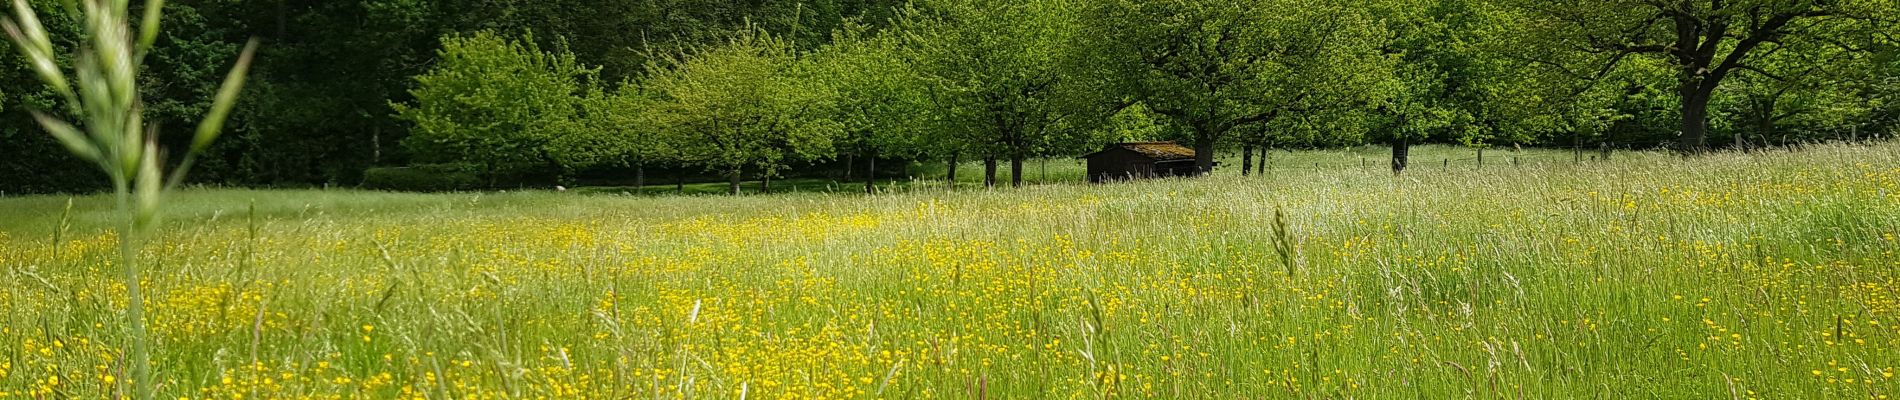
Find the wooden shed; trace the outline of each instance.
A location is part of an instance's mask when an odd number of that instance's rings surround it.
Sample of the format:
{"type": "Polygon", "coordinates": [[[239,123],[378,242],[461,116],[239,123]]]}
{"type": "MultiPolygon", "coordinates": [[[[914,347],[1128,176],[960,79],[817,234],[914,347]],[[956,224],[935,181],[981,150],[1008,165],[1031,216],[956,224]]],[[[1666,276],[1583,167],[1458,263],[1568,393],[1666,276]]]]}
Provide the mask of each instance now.
{"type": "Polygon", "coordinates": [[[1129,142],[1110,144],[1103,150],[1080,157],[1087,160],[1087,174],[1091,183],[1101,183],[1121,180],[1200,175],[1196,163],[1196,154],[1194,150],[1173,142],[1129,142]]]}

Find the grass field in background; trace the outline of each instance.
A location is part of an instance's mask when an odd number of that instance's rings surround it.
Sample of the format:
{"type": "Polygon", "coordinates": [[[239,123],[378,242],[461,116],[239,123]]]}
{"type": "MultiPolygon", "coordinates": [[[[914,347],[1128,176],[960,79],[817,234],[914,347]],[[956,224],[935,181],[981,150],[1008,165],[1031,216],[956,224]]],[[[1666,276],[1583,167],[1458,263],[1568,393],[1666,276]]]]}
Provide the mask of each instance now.
{"type": "MultiPolygon", "coordinates": [[[[1496,148],[1484,150],[1484,163],[1478,163],[1478,149],[1461,146],[1426,145],[1412,147],[1411,154],[1414,169],[1467,169],[1521,167],[1537,167],[1598,161],[1602,154],[1594,150],[1578,154],[1567,150],[1496,148]]],[[[1360,146],[1347,148],[1320,150],[1273,150],[1267,160],[1270,174],[1293,172],[1365,170],[1390,170],[1391,151],[1389,147],[1360,146]]],[[[644,192],[632,186],[600,186],[576,188],[578,192],[591,194],[702,195],[725,195],[729,191],[728,182],[690,182],[680,186],[666,180],[671,177],[650,177],[644,192]]],[[[1083,159],[1066,158],[1028,159],[1024,167],[1025,181],[1030,184],[1061,184],[1086,182],[1086,165],[1083,159]]],[[[878,190],[885,192],[918,189],[942,189],[947,175],[947,164],[940,160],[912,163],[907,174],[896,176],[879,176],[878,190]]],[[[860,172],[848,180],[842,177],[777,179],[771,183],[771,193],[864,193],[863,176],[860,172]]],[[[983,188],[983,166],[980,160],[964,160],[959,164],[956,188],[983,188]]],[[[1243,161],[1237,152],[1226,152],[1216,158],[1222,164],[1213,172],[1217,176],[1240,176],[1243,161]]],[[[1612,152],[1611,159],[1672,157],[1656,151],[1618,151],[1612,152]]],[[[1011,172],[1008,160],[1000,160],[997,176],[999,185],[1008,186],[1011,172]]],[[[760,193],[761,182],[750,176],[741,187],[745,193],[760,193]]]]}
{"type": "MultiPolygon", "coordinates": [[[[165,234],[144,252],[161,398],[1598,398],[1891,398],[1900,393],[1900,145],[1818,146],[1805,151],[1684,157],[1624,152],[1608,161],[1576,163],[1569,152],[1527,151],[1521,166],[1441,167],[1469,149],[1427,148],[1415,153],[1418,167],[1396,178],[1384,166],[1383,150],[1276,153],[1274,174],[1103,185],[1067,183],[998,190],[953,190],[920,185],[881,195],[802,193],[765,196],[626,196],[569,192],[410,194],[351,191],[190,190],[173,196],[165,234]]],[[[118,277],[109,197],[77,198],[38,196],[0,199],[0,398],[107,398],[121,374],[118,277]]],[[[1080,177],[1078,164],[1050,162],[1051,176],[1080,177]]]]}

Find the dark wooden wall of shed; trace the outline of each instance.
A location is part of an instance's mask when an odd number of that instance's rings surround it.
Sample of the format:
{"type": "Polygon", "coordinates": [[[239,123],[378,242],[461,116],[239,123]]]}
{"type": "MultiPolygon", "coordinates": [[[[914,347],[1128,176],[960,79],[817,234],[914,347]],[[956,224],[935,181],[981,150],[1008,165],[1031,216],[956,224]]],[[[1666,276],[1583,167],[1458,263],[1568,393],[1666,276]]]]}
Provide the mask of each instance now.
{"type": "Polygon", "coordinates": [[[1153,175],[1155,166],[1150,158],[1137,152],[1123,149],[1113,149],[1087,157],[1089,181],[1093,183],[1099,183],[1137,178],[1146,178],[1153,175]]]}

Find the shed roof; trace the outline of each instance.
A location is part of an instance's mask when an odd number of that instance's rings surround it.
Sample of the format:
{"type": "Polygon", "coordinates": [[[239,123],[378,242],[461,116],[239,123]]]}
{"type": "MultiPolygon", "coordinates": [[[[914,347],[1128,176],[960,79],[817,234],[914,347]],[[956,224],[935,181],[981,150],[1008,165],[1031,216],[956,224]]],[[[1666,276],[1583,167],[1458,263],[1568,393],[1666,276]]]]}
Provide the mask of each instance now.
{"type": "Polygon", "coordinates": [[[1175,142],[1127,142],[1108,145],[1102,152],[1092,153],[1084,158],[1119,148],[1139,153],[1156,161],[1167,161],[1190,160],[1195,159],[1196,155],[1194,150],[1180,145],[1175,142]]]}

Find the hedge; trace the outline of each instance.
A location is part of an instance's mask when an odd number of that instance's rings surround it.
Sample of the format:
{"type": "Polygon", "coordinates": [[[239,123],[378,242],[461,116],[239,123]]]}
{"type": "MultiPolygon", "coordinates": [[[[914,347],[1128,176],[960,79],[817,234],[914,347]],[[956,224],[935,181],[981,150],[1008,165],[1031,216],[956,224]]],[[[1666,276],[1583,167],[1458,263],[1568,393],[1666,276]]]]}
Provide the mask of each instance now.
{"type": "Polygon", "coordinates": [[[465,166],[457,165],[419,165],[421,166],[372,168],[365,171],[362,186],[367,189],[399,191],[454,191],[479,189],[483,187],[483,181],[478,173],[465,166]]]}

